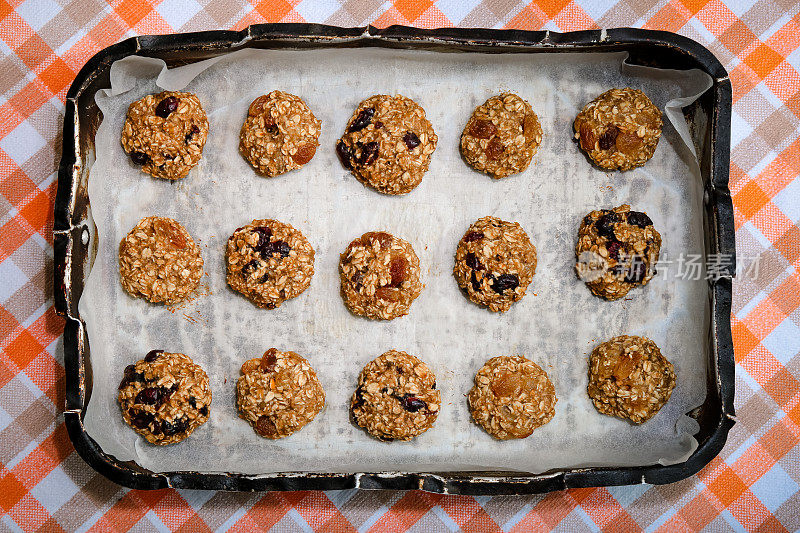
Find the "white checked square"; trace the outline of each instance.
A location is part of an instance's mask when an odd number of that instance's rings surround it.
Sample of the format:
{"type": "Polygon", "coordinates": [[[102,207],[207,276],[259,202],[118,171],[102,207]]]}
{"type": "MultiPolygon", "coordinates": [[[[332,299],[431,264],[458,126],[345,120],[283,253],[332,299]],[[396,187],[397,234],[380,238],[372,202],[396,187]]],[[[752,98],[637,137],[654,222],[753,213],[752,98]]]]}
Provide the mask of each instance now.
{"type": "Polygon", "coordinates": [[[30,492],[45,508],[51,514],[59,509],[80,490],[60,466],[56,466],[53,471],[37,484],[30,492]]]}
{"type": "Polygon", "coordinates": [[[595,21],[599,20],[610,8],[617,4],[617,0],[578,0],[576,3],[595,21]]]}
{"type": "Polygon", "coordinates": [[[62,8],[56,3],[51,0],[28,0],[17,7],[16,11],[27,23],[35,31],[37,31],[61,12],[62,8]]]}
{"type": "Polygon", "coordinates": [[[619,486],[607,487],[609,492],[620,504],[622,506],[626,508],[652,487],[651,485],[645,484],[637,484],[639,485],[625,486],[619,486]]]}
{"type": "Polygon", "coordinates": [[[5,302],[28,281],[27,276],[13,263],[12,259],[8,258],[0,264],[0,302],[5,302]]]}
{"type": "Polygon", "coordinates": [[[800,488],[796,482],[783,470],[780,464],[776,463],[757,481],[751,486],[751,490],[770,512],[774,512],[779,507],[790,497],[797,492],[800,488]]]}
{"type": "Polygon", "coordinates": [[[436,7],[454,24],[459,24],[475,7],[481,3],[480,0],[441,0],[435,3],[436,7]]]}
{"type": "Polygon", "coordinates": [[[763,339],[762,344],[785,366],[800,350],[800,329],[791,318],[787,318],[777,326],[767,337],[763,339]]]}
{"type": "Polygon", "coordinates": [[[731,147],[732,149],[737,146],[740,142],[749,136],[753,132],[753,128],[750,125],[747,120],[743,119],[734,109],[731,116],[731,147]]]}
{"type": "Polygon", "coordinates": [[[725,3],[725,6],[728,8],[739,18],[751,8],[755,4],[756,0],[730,0],[725,3]]]}
{"type": "Polygon", "coordinates": [[[14,419],[14,418],[1,408],[0,409],[0,431],[4,430],[14,419]]]}
{"type": "Polygon", "coordinates": [[[301,2],[294,8],[296,12],[300,14],[304,20],[308,22],[321,23],[325,21],[341,8],[340,3],[335,0],[306,0],[301,2]]]}
{"type": "Polygon", "coordinates": [[[163,0],[155,9],[167,22],[174,30],[178,30],[196,14],[202,9],[200,5],[193,0],[163,0]]]}
{"type": "Polygon", "coordinates": [[[0,147],[13,159],[20,165],[24,163],[46,144],[45,140],[29,122],[23,122],[0,141],[0,147]]]}
{"type": "Polygon", "coordinates": [[[800,198],[800,180],[796,176],[784,189],[779,192],[772,198],[772,202],[780,208],[783,213],[795,223],[800,222],[800,201],[797,200],[800,198]]]}

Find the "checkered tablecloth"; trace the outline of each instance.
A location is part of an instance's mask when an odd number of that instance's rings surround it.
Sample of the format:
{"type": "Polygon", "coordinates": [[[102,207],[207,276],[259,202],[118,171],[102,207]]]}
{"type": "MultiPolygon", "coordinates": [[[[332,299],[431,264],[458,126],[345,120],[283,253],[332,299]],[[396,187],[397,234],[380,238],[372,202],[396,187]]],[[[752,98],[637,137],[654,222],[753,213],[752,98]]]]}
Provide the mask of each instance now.
{"type": "Polygon", "coordinates": [[[548,0],[533,5],[510,0],[399,0],[393,3],[376,0],[279,0],[254,4],[241,0],[117,0],[108,5],[96,0],[0,0],[0,350],[0,530],[88,530],[163,529],[249,531],[255,529],[352,531],[545,530],[555,526],[570,530],[699,530],[800,530],[800,205],[800,50],[800,8],[794,0],[738,1],[704,0],[646,1],[548,0]],[[63,321],[53,312],[52,217],[65,94],[76,73],[96,51],[132,35],[244,27],[255,22],[324,22],[341,26],[403,24],[424,27],[450,26],[569,30],[625,26],[669,30],[693,38],[708,47],[729,70],[734,90],[731,184],[735,209],[737,251],[741,259],[760,258],[758,271],[735,281],[732,324],[736,353],[736,407],[738,420],[722,453],[696,476],[673,485],[583,489],[532,497],[457,497],[414,492],[356,491],[248,494],[166,490],[151,492],[125,490],[97,474],[79,459],[68,439],[60,411],[64,406],[63,321]]]}

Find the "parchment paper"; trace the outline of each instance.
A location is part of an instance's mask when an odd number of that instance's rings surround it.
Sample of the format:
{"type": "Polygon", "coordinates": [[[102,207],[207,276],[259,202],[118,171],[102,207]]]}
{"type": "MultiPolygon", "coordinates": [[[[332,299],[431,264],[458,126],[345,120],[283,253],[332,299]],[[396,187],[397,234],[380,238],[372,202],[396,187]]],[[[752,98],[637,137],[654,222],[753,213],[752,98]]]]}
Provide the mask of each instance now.
{"type": "Polygon", "coordinates": [[[622,301],[606,302],[594,297],[574,273],[574,245],[580,220],[589,210],[627,203],[650,214],[663,238],[662,258],[703,251],[702,186],[693,152],[682,140],[677,128],[689,136],[679,108],[709,88],[711,79],[699,71],[680,72],[626,66],[621,54],[464,54],[362,48],[337,50],[243,51],[210,61],[167,71],[160,60],[132,57],[112,65],[112,88],[96,95],[104,118],[96,137],[97,159],[90,173],[89,195],[100,244],[79,308],[88,328],[94,383],[85,421],[87,430],[106,452],[153,470],[227,471],[254,474],[281,471],[404,471],[508,469],[538,473],[556,467],[640,465],[683,461],[696,447],[697,423],[683,415],[704,401],[709,320],[707,283],[660,275],[622,301]],[[390,197],[364,187],[337,161],[334,146],[358,101],[377,93],[403,94],[422,104],[440,139],[423,183],[407,196],[390,197]],[[115,397],[123,368],[154,348],[187,353],[209,373],[214,394],[210,420],[183,443],[167,447],[151,446],[123,423],[115,397]],[[379,443],[349,421],[347,407],[361,367],[376,356],[392,348],[407,351],[426,361],[437,375],[443,406],[435,427],[411,442],[379,443]],[[275,218],[299,228],[316,248],[316,272],[308,291],[274,311],[261,310],[225,286],[224,245],[232,231],[256,218],[275,218]],[[187,178],[176,183],[150,178],[129,162],[120,145],[120,132],[129,103],[161,88],[196,92],[209,115],[211,130],[202,161],[187,178]],[[177,218],[201,245],[205,263],[207,293],[176,310],[128,297],[118,280],[118,243],[141,217],[155,214],[177,218]],[[303,430],[278,442],[260,438],[236,414],[234,393],[241,363],[273,346],[305,355],[316,369],[327,394],[327,407],[303,430]],[[675,366],[678,384],[669,403],[650,421],[640,427],[597,413],[586,394],[588,355],[595,345],[621,333],[652,337],[675,366]],[[451,274],[456,244],[470,223],[487,214],[522,223],[539,252],[538,270],[525,298],[501,316],[475,306],[461,294],[451,274]],[[411,242],[422,262],[425,288],[407,316],[387,323],[351,316],[339,296],[338,257],[352,239],[369,230],[386,230],[411,242]],[[573,118],[585,103],[614,85],[642,88],[661,109],[674,105],[654,157],[644,168],[620,174],[593,169],[571,139],[573,118]],[[498,442],[471,422],[465,397],[475,373],[490,356],[522,353],[548,371],[558,395],[555,419],[525,440],[498,442]],[[314,159],[302,169],[270,180],[256,175],[238,153],[239,130],[252,99],[277,88],[300,95],[322,121],[321,145],[314,159]],[[459,136],[473,108],[504,89],[530,100],[544,128],[543,142],[529,170],[497,182],[468,168],[459,155],[459,136]]]}

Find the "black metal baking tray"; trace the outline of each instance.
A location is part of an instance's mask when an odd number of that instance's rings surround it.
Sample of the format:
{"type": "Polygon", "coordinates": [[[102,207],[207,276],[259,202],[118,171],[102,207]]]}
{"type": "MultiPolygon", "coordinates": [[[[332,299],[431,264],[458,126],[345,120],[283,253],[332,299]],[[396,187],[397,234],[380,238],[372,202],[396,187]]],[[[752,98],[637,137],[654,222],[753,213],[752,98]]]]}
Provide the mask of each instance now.
{"type": "Polygon", "coordinates": [[[55,304],[57,312],[66,317],[64,340],[66,375],[66,426],[78,454],[100,473],[123,486],[140,489],[178,488],[250,491],[280,490],[385,489],[419,489],[439,493],[464,494],[527,494],[572,488],[645,483],[666,484],[692,476],[719,453],[734,422],[734,354],[730,329],[731,279],[735,273],[734,218],[728,183],[730,150],[731,86],[726,70],[706,48],[690,39],[668,32],[624,28],[571,32],[470,29],[443,29],[425,30],[400,26],[343,28],[312,24],[261,24],[239,31],[217,31],[131,38],[100,51],[80,70],[67,95],[63,136],[63,152],[59,171],[54,220],[55,304]],[[84,430],[83,417],[92,389],[91,353],[84,324],[78,312],[78,303],[96,248],[89,212],[86,177],[94,159],[94,137],[102,118],[93,98],[97,90],[108,87],[111,63],[133,54],[161,58],[171,67],[194,62],[243,48],[344,48],[349,47],[382,47],[454,52],[509,53],[629,52],[629,62],[662,68],[703,70],[712,77],[713,87],[684,110],[698,154],[705,191],[704,222],[706,253],[724,259],[720,278],[710,281],[710,322],[707,396],[703,405],[688,413],[700,425],[697,450],[683,463],[667,466],[656,464],[642,467],[559,469],[536,475],[502,471],[409,473],[405,472],[321,473],[286,472],[260,475],[184,471],[156,473],[106,454],[84,430]]]}

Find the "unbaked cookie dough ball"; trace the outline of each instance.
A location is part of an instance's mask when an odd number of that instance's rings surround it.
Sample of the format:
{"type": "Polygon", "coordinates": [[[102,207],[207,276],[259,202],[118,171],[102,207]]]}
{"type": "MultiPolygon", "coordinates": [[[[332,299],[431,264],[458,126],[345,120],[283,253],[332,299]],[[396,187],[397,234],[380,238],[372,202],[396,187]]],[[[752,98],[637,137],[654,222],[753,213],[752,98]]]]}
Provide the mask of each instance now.
{"type": "Polygon", "coordinates": [[[342,298],[352,313],[372,319],[389,320],[408,314],[411,303],[420,295],[422,288],[420,262],[410,243],[385,232],[368,232],[351,242],[341,255],[339,264],[342,298]]]}
{"type": "Polygon", "coordinates": [[[412,100],[403,96],[375,95],[361,102],[348,123],[346,131],[337,144],[336,151],[344,167],[351,170],[357,179],[381,192],[388,194],[404,194],[414,189],[421,181],[424,174],[428,169],[438,139],[422,108],[412,100]]]}
{"type": "Polygon", "coordinates": [[[536,249],[521,226],[515,222],[507,222],[495,217],[486,216],[471,225],[459,243],[455,255],[454,277],[471,301],[494,312],[504,312],[523,297],[534,276],[537,260],[536,249]]]}
{"type": "Polygon", "coordinates": [[[528,167],[542,140],[542,129],[537,116],[529,103],[512,92],[492,97],[476,108],[465,127],[461,137],[461,151],[467,163],[475,169],[497,179],[521,172],[528,167]]]}
{"type": "Polygon", "coordinates": [[[258,435],[271,439],[283,438],[299,430],[314,419],[325,405],[325,394],[314,370],[306,359],[294,352],[282,352],[272,347],[260,358],[250,359],[243,364],[236,388],[239,416],[250,423],[258,435]]]}
{"type": "Polygon", "coordinates": [[[356,423],[378,439],[386,441],[393,440],[409,440],[427,431],[434,424],[440,409],[440,392],[436,388],[435,376],[425,363],[413,356],[401,351],[390,350],[366,365],[361,372],[358,379],[358,386],[351,399],[351,413],[356,423]]]}
{"type": "Polygon", "coordinates": [[[143,218],[119,244],[119,268],[121,284],[131,296],[144,298],[153,303],[173,304],[185,300],[197,287],[203,274],[203,261],[199,247],[181,224],[171,218],[155,216],[143,218]]]}
{"type": "Polygon", "coordinates": [[[629,88],[607,90],[584,107],[574,120],[575,137],[579,142],[580,146],[597,166],[606,170],[627,170],[644,165],[652,157],[661,134],[662,116],[659,110],[641,90],[629,88]]]}
{"type": "Polygon", "coordinates": [[[144,359],[126,367],[119,386],[118,399],[124,421],[152,444],[165,445],[180,442],[208,420],[212,394],[207,373],[184,354],[153,350],[146,355],[144,359]]]}
{"type": "Polygon", "coordinates": [[[643,212],[631,211],[629,205],[622,205],[611,210],[595,210],[585,216],[580,227],[576,247],[576,270],[579,278],[584,281],[592,293],[607,300],[614,300],[624,297],[633,287],[646,285],[656,273],[655,266],[659,256],[662,236],[654,228],[652,220],[643,212]]]}
{"type": "Polygon", "coordinates": [[[123,148],[135,165],[139,165],[143,171],[155,177],[171,180],[183,179],[200,160],[209,130],[209,122],[197,96],[191,93],[166,91],[157,94],[149,95],[130,104],[124,125],[121,140],[123,148]]]}
{"type": "Polygon", "coordinates": [[[626,419],[636,424],[640,424],[652,418],[669,399],[675,386],[676,379],[673,366],[661,353],[657,345],[650,339],[643,337],[622,335],[614,338],[597,346],[590,355],[588,393],[597,410],[601,413],[626,419]]]}
{"type": "Polygon", "coordinates": [[[495,357],[488,360],[475,376],[475,383],[468,395],[469,408],[474,420],[496,439],[504,440],[529,437],[534,430],[550,421],[554,416],[557,399],[554,387],[546,372],[536,364],[520,355],[495,357]]]}
{"type": "Polygon", "coordinates": [[[276,90],[266,95],[259,96],[251,104],[240,134],[240,152],[259,174],[269,177],[273,177],[295,169],[299,169],[313,158],[317,149],[321,123],[300,97],[284,92],[276,90]]]}
{"type": "Polygon", "coordinates": [[[309,242],[300,231],[287,224],[271,219],[260,219],[236,230],[228,240],[226,253],[227,267],[227,281],[230,287],[246,297],[259,307],[270,309],[278,308],[284,301],[300,295],[310,284],[314,271],[314,250],[309,242]]]}

